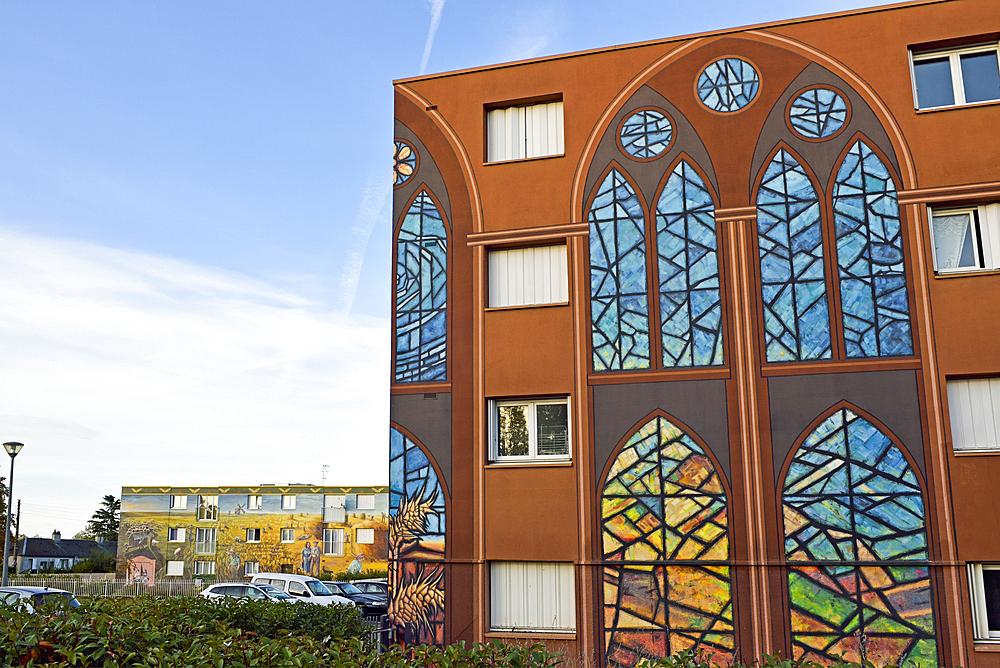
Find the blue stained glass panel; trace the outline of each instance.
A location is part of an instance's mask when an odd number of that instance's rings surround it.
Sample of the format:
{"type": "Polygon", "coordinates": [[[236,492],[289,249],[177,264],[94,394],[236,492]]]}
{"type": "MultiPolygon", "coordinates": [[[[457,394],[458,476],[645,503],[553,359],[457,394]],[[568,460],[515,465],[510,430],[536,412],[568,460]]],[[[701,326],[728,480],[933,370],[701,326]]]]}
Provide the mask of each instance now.
{"type": "Polygon", "coordinates": [[[858,140],[850,149],[838,170],[833,198],[842,311],[847,358],[912,355],[913,347],[908,300],[901,224],[895,186],[889,171],[879,157],[862,141],[858,140]]]}
{"type": "Polygon", "coordinates": [[[421,191],[405,214],[397,237],[395,338],[396,346],[394,377],[397,383],[439,381],[446,379],[447,347],[447,232],[441,215],[427,191],[421,191]]]}
{"type": "Polygon", "coordinates": [[[595,371],[646,369],[650,367],[650,357],[645,228],[643,209],[629,182],[613,168],[600,185],[589,213],[590,234],[591,300],[593,363],[595,371]]]}
{"type": "Polygon", "coordinates": [[[830,358],[832,354],[826,287],[819,199],[807,173],[786,149],[780,149],[766,169],[757,197],[758,242],[765,330],[765,349],[767,362],[797,361],[830,358]]]}
{"type": "Polygon", "coordinates": [[[722,318],[714,202],[702,179],[690,165],[682,160],[669,176],[658,202],[656,212],[657,266],[658,270],[663,368],[723,365],[722,318]]]}
{"type": "Polygon", "coordinates": [[[846,101],[835,91],[825,88],[812,88],[798,95],[791,104],[789,110],[789,121],[796,132],[805,137],[813,139],[822,139],[831,137],[840,131],[847,119],[848,109],[846,101]]]}
{"type": "Polygon", "coordinates": [[[760,86],[759,74],[750,63],[738,58],[723,58],[712,63],[702,71],[697,82],[697,89],[700,100],[710,109],[724,113],[736,112],[748,105],[755,98],[760,86]]]}
{"type": "Polygon", "coordinates": [[[795,453],[784,480],[782,496],[786,557],[790,567],[788,584],[794,656],[832,664],[839,654],[851,662],[859,662],[859,637],[867,648],[868,658],[877,657],[879,664],[937,666],[930,576],[925,563],[928,557],[922,491],[909,464],[899,447],[871,422],[843,407],[824,420],[806,439],[795,453]],[[882,566],[884,561],[912,562],[914,567],[882,566]]]}
{"type": "Polygon", "coordinates": [[[669,118],[661,111],[648,109],[637,112],[628,117],[622,125],[619,137],[621,145],[627,154],[637,159],[644,160],[652,159],[661,154],[667,149],[673,136],[673,129],[669,118]]]}

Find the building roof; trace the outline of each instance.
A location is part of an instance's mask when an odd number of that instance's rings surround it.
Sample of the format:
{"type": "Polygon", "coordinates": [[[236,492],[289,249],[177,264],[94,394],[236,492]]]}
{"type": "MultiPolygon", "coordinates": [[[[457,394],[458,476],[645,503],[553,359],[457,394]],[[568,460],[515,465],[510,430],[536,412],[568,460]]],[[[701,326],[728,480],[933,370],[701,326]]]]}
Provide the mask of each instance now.
{"type": "Polygon", "coordinates": [[[265,485],[248,486],[184,487],[160,486],[122,486],[122,494],[139,495],[201,495],[254,494],[258,495],[279,494],[388,494],[389,486],[344,486],[293,484],[282,485],[276,484],[265,485]]]}
{"type": "Polygon", "coordinates": [[[94,549],[101,549],[113,555],[117,555],[117,541],[111,541],[99,542],[95,540],[66,539],[54,540],[49,538],[23,538],[18,541],[17,554],[24,557],[33,558],[88,558],[94,549]]]}

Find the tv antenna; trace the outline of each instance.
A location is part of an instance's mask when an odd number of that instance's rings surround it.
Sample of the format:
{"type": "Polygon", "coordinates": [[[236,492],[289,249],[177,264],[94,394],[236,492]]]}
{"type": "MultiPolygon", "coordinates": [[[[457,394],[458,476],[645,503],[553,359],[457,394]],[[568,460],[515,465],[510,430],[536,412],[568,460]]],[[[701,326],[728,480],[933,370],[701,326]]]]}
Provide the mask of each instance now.
{"type": "Polygon", "coordinates": [[[322,479],[321,486],[325,486],[325,483],[326,475],[329,470],[329,465],[324,464],[323,466],[322,464],[322,479]]]}

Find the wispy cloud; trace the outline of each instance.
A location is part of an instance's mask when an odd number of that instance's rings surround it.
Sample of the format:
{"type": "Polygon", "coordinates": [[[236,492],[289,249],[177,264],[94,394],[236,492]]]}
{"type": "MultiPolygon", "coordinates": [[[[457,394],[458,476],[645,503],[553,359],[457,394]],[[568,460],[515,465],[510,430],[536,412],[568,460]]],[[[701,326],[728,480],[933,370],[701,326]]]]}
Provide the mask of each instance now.
{"type": "Polygon", "coordinates": [[[517,7],[510,21],[506,23],[508,30],[502,35],[500,60],[509,61],[533,58],[551,51],[550,45],[556,40],[565,21],[565,9],[561,1],[545,3],[532,3],[526,8],[522,6],[517,7]]]}
{"type": "Polygon", "coordinates": [[[24,499],[22,529],[26,534],[77,531],[106,493],[118,494],[122,485],[201,485],[318,482],[322,464],[332,465],[328,481],[338,484],[384,484],[387,478],[384,427],[388,419],[388,320],[337,314],[296,294],[238,274],[153,255],[23,234],[0,227],[0,264],[5,267],[0,287],[0,377],[0,424],[4,440],[20,440],[27,445],[19,457],[14,497],[24,499]]]}
{"type": "Polygon", "coordinates": [[[431,21],[423,54],[419,70],[420,75],[425,74],[436,33],[439,26],[444,5],[446,0],[429,0],[431,15],[431,21]]]}
{"type": "Polygon", "coordinates": [[[340,283],[341,292],[339,302],[341,313],[350,313],[355,299],[363,262],[372,231],[376,223],[382,219],[382,213],[389,199],[392,189],[387,169],[385,174],[381,172],[374,176],[369,176],[364,187],[357,214],[350,231],[350,239],[341,274],[340,283]]]}

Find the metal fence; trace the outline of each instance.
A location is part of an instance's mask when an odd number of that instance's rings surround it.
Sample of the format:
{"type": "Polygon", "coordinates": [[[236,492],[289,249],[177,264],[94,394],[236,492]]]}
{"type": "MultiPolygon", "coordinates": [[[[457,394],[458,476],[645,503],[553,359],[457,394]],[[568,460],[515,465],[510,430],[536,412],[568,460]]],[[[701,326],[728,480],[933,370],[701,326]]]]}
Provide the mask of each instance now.
{"type": "Polygon", "coordinates": [[[79,597],[152,596],[160,597],[173,596],[194,596],[204,588],[205,584],[201,579],[187,580],[172,578],[163,578],[153,584],[138,582],[128,579],[110,579],[100,580],[57,577],[36,577],[26,578],[12,577],[8,579],[9,586],[25,586],[48,587],[66,590],[79,597]]]}

